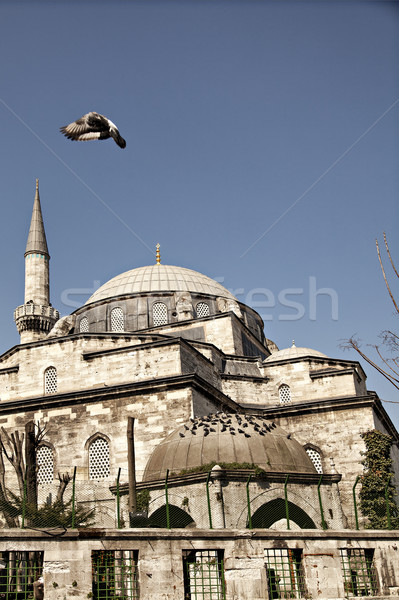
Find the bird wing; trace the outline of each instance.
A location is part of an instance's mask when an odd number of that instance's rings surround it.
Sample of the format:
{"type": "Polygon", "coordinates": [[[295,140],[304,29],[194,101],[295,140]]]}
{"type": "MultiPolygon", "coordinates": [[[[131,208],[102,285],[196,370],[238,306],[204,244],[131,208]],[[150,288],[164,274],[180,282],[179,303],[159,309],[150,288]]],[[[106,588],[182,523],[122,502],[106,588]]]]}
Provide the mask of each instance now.
{"type": "Polygon", "coordinates": [[[104,132],[109,130],[108,120],[104,116],[94,112],[90,112],[74,122],[60,128],[60,131],[70,139],[79,139],[83,140],[92,139],[98,139],[98,136],[90,137],[83,137],[81,136],[95,132],[104,132]]]}

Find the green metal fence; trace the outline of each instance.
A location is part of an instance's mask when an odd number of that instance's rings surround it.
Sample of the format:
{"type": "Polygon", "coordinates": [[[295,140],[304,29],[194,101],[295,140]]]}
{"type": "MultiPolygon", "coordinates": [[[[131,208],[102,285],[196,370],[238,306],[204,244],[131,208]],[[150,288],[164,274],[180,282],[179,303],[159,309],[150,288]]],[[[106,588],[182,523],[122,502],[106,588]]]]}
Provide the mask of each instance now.
{"type": "MultiPolygon", "coordinates": [[[[221,485],[218,492],[213,472],[205,473],[195,479],[195,489],[189,481],[185,487],[180,477],[178,481],[167,474],[163,484],[143,489],[143,485],[138,484],[138,497],[139,513],[132,515],[128,509],[127,469],[118,469],[114,480],[83,480],[77,477],[76,468],[60,499],[58,481],[38,486],[38,505],[33,506],[29,503],[25,489],[22,500],[14,496],[0,508],[8,516],[7,526],[26,528],[75,528],[92,527],[113,528],[146,527],[182,528],[192,526],[204,528],[271,528],[364,529],[372,527],[375,522],[361,512],[359,497],[361,486],[360,476],[353,481],[341,481],[338,485],[324,480],[322,475],[305,489],[289,474],[270,484],[257,477],[254,471],[245,471],[238,475],[230,471],[226,479],[229,483],[221,485]]],[[[399,519],[397,511],[388,496],[381,493],[372,506],[379,519],[377,528],[386,529],[398,528],[399,519]]]]}
{"type": "Polygon", "coordinates": [[[112,551],[114,550],[94,550],[91,555],[92,563],[92,591],[94,600],[137,600],[139,596],[138,573],[137,569],[138,559],[138,552],[134,550],[112,551]]]}
{"type": "Polygon", "coordinates": [[[373,562],[374,549],[350,548],[340,550],[341,563],[344,580],[345,595],[349,597],[366,596],[374,596],[378,595],[378,590],[377,579],[373,562]]]}
{"type": "Polygon", "coordinates": [[[265,549],[265,557],[269,599],[281,599],[302,598],[306,596],[304,575],[302,563],[302,550],[283,548],[265,549]]]}
{"type": "Polygon", "coordinates": [[[33,599],[33,584],[42,576],[43,564],[43,552],[39,551],[10,551],[0,553],[0,598],[6,600],[29,600],[33,599]]]}
{"type": "Polygon", "coordinates": [[[184,550],[183,555],[184,589],[184,600],[225,600],[226,596],[224,573],[224,562],[222,550],[184,550]]]}

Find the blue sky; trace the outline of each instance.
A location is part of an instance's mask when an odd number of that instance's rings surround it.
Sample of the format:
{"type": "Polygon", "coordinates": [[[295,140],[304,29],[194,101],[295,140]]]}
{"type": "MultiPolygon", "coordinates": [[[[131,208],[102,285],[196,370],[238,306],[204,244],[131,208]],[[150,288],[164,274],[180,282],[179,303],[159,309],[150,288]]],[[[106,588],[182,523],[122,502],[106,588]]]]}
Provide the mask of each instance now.
{"type": "MultiPolygon", "coordinates": [[[[283,348],[295,344],[315,348],[331,356],[357,360],[356,354],[339,348],[340,341],[356,333],[365,343],[374,343],[381,329],[398,329],[394,309],[384,287],[375,250],[375,238],[386,231],[393,256],[399,261],[398,223],[399,81],[397,72],[399,9],[397,2],[202,0],[4,2],[0,3],[0,114],[2,135],[0,244],[2,292],[0,296],[1,322],[0,352],[19,342],[11,312],[23,302],[24,250],[34,196],[35,180],[38,176],[51,260],[51,300],[62,314],[68,314],[98,286],[120,272],[155,262],[155,244],[161,243],[162,262],[192,268],[219,280],[239,298],[255,307],[265,319],[265,334],[283,348]],[[80,143],[68,141],[58,129],[92,109],[106,115],[117,124],[128,145],[123,151],[111,141],[80,143]]],[[[399,403],[397,391],[367,366],[369,389],[376,390],[383,399],[399,403]]],[[[399,404],[385,404],[393,420],[399,426],[399,404]]]]}

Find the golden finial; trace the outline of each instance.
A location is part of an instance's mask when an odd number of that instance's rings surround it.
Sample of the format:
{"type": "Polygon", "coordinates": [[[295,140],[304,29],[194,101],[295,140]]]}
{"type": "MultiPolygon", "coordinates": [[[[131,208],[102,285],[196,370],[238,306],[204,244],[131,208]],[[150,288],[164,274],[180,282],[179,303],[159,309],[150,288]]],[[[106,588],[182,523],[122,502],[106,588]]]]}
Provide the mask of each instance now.
{"type": "Polygon", "coordinates": [[[295,340],[292,340],[292,347],[295,348],[296,347],[295,344],[295,340]]]}
{"type": "Polygon", "coordinates": [[[160,248],[160,244],[158,243],[157,242],[156,249],[156,264],[161,264],[160,248]]]}
{"type": "Polygon", "coordinates": [[[39,186],[39,181],[37,177],[36,182],[36,190],[38,190],[39,186]]]}

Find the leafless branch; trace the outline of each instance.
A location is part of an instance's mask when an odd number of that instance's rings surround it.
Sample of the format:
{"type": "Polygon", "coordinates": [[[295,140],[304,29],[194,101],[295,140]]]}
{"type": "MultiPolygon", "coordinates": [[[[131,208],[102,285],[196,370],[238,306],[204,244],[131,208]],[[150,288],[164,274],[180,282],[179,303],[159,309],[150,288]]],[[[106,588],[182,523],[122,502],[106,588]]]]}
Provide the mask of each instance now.
{"type": "Polygon", "coordinates": [[[397,277],[399,278],[399,275],[395,267],[395,265],[391,257],[387,240],[385,232],[383,232],[383,234],[386,250],[392,267],[397,277]]]}
{"type": "Polygon", "coordinates": [[[376,244],[378,257],[383,276],[389,295],[394,305],[397,312],[399,313],[399,309],[397,305],[388,283],[381,257],[380,252],[378,241],[376,238],[376,244]]]}

